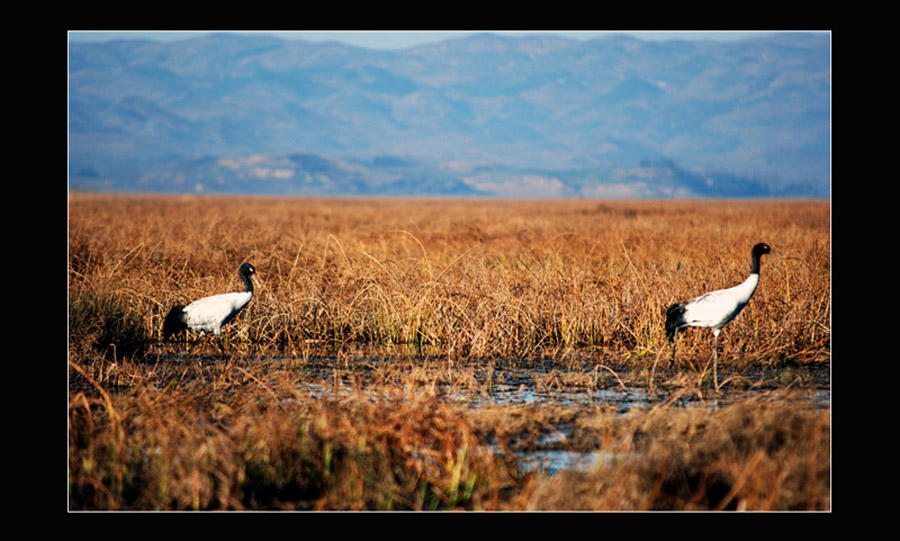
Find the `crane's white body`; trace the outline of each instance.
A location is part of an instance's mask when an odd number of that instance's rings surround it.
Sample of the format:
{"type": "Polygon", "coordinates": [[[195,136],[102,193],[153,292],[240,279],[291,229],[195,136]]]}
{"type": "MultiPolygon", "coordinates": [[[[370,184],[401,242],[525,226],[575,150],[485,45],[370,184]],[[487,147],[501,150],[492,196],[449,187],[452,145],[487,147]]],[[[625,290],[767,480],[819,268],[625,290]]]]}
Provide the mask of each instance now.
{"type": "Polygon", "coordinates": [[[187,327],[203,334],[211,332],[220,338],[222,326],[229,322],[252,300],[253,291],[215,295],[200,299],[189,304],[183,309],[184,313],[183,319],[187,327]]]}
{"type": "Polygon", "coordinates": [[[680,328],[689,327],[706,327],[720,330],[738,315],[748,303],[759,283],[759,274],[753,273],[742,283],[730,288],[710,292],[687,301],[684,305],[683,323],[680,328]]]}
{"type": "Polygon", "coordinates": [[[163,339],[168,340],[170,336],[189,329],[199,333],[198,339],[208,333],[214,333],[223,356],[227,356],[221,340],[221,327],[231,321],[253,299],[253,286],[251,279],[258,282],[255,275],[256,271],[250,263],[243,263],[239,269],[238,273],[245,285],[245,290],[240,292],[221,294],[203,298],[195,301],[185,306],[177,305],[172,308],[165,319],[163,327],[163,339]]]}

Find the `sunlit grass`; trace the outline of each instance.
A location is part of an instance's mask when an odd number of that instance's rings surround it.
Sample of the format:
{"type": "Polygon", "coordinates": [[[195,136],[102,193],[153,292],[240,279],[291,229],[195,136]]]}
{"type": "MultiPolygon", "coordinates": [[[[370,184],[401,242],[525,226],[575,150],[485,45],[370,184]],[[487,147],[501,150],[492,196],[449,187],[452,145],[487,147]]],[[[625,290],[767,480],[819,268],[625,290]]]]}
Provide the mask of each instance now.
{"type": "MultiPolygon", "coordinates": [[[[539,202],[170,198],[133,198],[74,195],[70,207],[70,303],[81,303],[84,297],[117,299],[139,322],[143,335],[157,337],[167,308],[199,297],[241,289],[236,270],[243,260],[254,263],[264,286],[225,337],[245,346],[279,346],[297,355],[305,342],[314,341],[339,348],[350,343],[399,344],[443,351],[449,356],[467,358],[564,356],[575,347],[593,346],[642,359],[665,347],[662,317],[668,304],[741,282],[749,271],[751,245],[764,240],[788,258],[765,258],[761,284],[750,306],[723,333],[719,346],[723,358],[740,357],[760,362],[805,361],[827,358],[830,335],[830,253],[828,205],[821,202],[539,202]]],[[[679,351],[698,357],[711,345],[706,332],[683,332],[679,351]]]]}

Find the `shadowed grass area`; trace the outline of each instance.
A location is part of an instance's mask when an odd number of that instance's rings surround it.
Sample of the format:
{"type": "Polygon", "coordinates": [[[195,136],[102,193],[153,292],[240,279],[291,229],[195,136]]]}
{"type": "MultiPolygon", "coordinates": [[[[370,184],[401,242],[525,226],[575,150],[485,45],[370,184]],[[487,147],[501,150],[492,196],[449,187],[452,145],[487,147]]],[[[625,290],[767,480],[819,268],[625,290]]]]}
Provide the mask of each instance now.
{"type": "MultiPolygon", "coordinates": [[[[164,509],[175,510],[310,509],[433,510],[457,508],[477,510],[802,509],[830,509],[830,411],[810,405],[802,385],[790,390],[779,387],[712,408],[709,403],[683,407],[659,399],[652,408],[634,407],[624,413],[604,401],[493,404],[489,380],[504,384],[503,374],[491,374],[479,363],[450,367],[444,364],[383,359],[361,368],[332,361],[305,368],[282,361],[240,361],[227,368],[215,363],[173,360],[100,367],[93,373],[73,362],[69,412],[69,488],[71,509],[164,509]],[[526,468],[522,458],[547,447],[546,440],[555,442],[551,449],[596,456],[591,469],[554,473],[526,468]]],[[[537,384],[561,395],[586,384],[576,373],[546,367],[537,384]]],[[[641,387],[623,373],[623,386],[641,387]]]]}
{"type": "Polygon", "coordinates": [[[69,234],[69,500],[71,509],[416,509],[526,510],[531,509],[830,509],[830,409],[819,401],[822,383],[809,375],[830,362],[830,223],[828,203],[800,201],[652,202],[136,197],[71,194],[69,234]],[[711,333],[693,329],[679,338],[679,363],[669,368],[663,321],[668,304],[742,281],[749,270],[751,246],[763,240],[788,257],[763,261],[761,285],[750,304],[719,339],[721,397],[711,396],[704,366],[711,357],[711,333]],[[218,354],[214,342],[202,340],[186,359],[184,342],[159,343],[162,321],[171,305],[242,288],[235,270],[245,260],[255,264],[262,284],[249,306],[222,332],[233,362],[210,362],[218,354]],[[521,457],[548,446],[596,458],[592,468],[553,473],[527,468],[521,457]],[[625,409],[608,397],[617,392],[640,397],[625,409]],[[499,400],[500,396],[541,395],[541,401],[499,400]],[[590,399],[570,402],[573,393],[590,399]]]}

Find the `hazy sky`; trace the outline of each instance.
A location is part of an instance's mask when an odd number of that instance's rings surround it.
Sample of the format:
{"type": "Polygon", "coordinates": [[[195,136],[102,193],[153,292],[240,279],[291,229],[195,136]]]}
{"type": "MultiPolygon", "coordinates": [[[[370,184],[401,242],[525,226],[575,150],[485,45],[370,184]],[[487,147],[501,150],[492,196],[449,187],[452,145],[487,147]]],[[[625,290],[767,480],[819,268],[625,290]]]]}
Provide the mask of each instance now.
{"type": "MultiPolygon", "coordinates": [[[[743,31],[704,31],[700,32],[688,31],[581,31],[494,31],[487,29],[476,31],[330,31],[266,31],[261,33],[276,35],[287,38],[298,38],[310,41],[325,41],[334,40],[361,47],[380,49],[401,49],[429,42],[460,37],[480,32],[487,32],[510,35],[551,34],[572,39],[591,39],[605,35],[626,33],[645,40],[656,39],[704,39],[727,40],[741,39],[771,32],[743,31]]],[[[69,31],[69,40],[82,42],[91,41],[106,41],[114,39],[151,39],[166,40],[185,39],[210,32],[177,31],[69,31]]]]}

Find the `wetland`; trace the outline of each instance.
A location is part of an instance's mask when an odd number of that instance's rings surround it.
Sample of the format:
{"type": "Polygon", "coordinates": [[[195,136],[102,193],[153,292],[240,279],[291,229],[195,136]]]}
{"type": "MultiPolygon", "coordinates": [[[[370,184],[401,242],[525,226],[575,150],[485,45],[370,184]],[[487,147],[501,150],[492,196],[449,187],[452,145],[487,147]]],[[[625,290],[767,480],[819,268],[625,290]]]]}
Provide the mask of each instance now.
{"type": "Polygon", "coordinates": [[[68,489],[70,510],[485,510],[489,511],[594,510],[831,510],[830,212],[827,201],[530,201],[165,197],[71,194],[69,209],[68,489]],[[750,304],[719,336],[718,393],[710,383],[711,332],[695,328],[679,336],[678,360],[670,367],[663,323],[666,306],[708,290],[740,283],[749,268],[749,247],[763,239],[787,257],[763,262],[761,284],[750,304]],[[220,360],[214,338],[204,337],[187,353],[186,341],[162,342],[160,328],[169,308],[203,296],[240,290],[236,268],[251,260],[262,282],[250,305],[222,330],[231,361],[220,360]]]}

